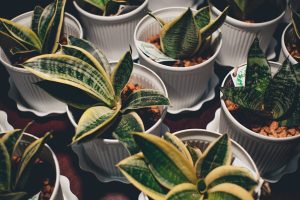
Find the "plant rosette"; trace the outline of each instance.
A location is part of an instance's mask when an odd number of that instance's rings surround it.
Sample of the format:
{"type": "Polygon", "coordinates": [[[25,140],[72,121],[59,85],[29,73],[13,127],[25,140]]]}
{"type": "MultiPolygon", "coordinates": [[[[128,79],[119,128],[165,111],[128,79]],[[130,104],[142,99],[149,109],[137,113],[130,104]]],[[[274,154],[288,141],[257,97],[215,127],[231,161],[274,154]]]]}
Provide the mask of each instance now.
{"type": "MultiPolygon", "coordinates": [[[[227,16],[225,21],[221,28],[223,45],[217,58],[217,62],[221,65],[234,67],[246,62],[247,58],[247,54],[253,40],[257,35],[258,37],[262,48],[265,53],[272,39],[273,34],[276,28],[281,21],[284,16],[285,12],[284,10],[279,16],[271,20],[263,22],[256,23],[252,23],[241,21],[229,16],[227,16]]],[[[210,3],[211,10],[214,17],[218,16],[221,12],[218,8],[211,4],[210,3]]]]}
{"type": "MultiPolygon", "coordinates": [[[[140,63],[150,68],[160,76],[166,85],[171,103],[169,109],[176,110],[184,108],[188,108],[196,104],[206,92],[213,72],[215,59],[219,52],[222,44],[221,34],[217,29],[219,21],[222,21],[222,18],[216,23],[209,18],[209,11],[208,7],[206,8],[207,14],[205,18],[207,23],[204,27],[209,27],[213,24],[216,24],[214,31],[211,31],[207,34],[211,35],[210,39],[206,44],[210,44],[210,48],[212,49],[212,55],[202,63],[187,67],[175,67],[164,64],[164,61],[175,61],[175,59],[165,55],[156,48],[155,52],[159,51],[159,54],[150,53],[156,58],[154,59],[145,54],[145,50],[141,50],[143,44],[150,44],[146,42],[154,36],[158,35],[162,30],[166,30],[172,26],[168,26],[169,22],[181,16],[181,20],[186,19],[190,14],[188,8],[180,7],[171,7],[154,11],[149,15],[145,16],[136,27],[134,35],[134,39],[140,59],[140,63]],[[165,21],[165,24],[162,29],[158,20],[165,21]],[[153,19],[154,15],[157,20],[153,19]]],[[[187,52],[191,50],[191,45],[182,57],[187,56],[187,52]]],[[[191,10],[193,16],[197,11],[195,10],[191,10]]],[[[207,47],[204,42],[199,45],[206,47],[207,47]]],[[[203,35],[202,39],[206,38],[207,35],[203,35]]],[[[191,36],[187,36],[184,38],[188,38],[191,36]]],[[[201,34],[203,33],[201,29],[200,30],[201,34]]],[[[180,54],[180,51],[176,52],[180,54]]],[[[179,37],[175,39],[178,40],[179,37]]],[[[177,49],[182,49],[178,47],[177,49]]],[[[183,29],[188,27],[184,27],[183,29]]],[[[205,30],[211,29],[209,28],[205,30]]]]}
{"type": "Polygon", "coordinates": [[[134,29],[140,20],[146,15],[148,11],[147,7],[148,3],[148,0],[144,0],[142,4],[135,9],[127,13],[119,15],[113,16],[102,16],[90,13],[79,6],[77,2],[73,1],[75,7],[79,13],[80,18],[85,28],[85,34],[86,38],[106,53],[107,57],[110,62],[116,62],[123,54],[127,50],[129,45],[131,45],[133,52],[133,59],[138,59],[138,55],[134,43],[133,39],[134,29]]]}
{"type": "Polygon", "coordinates": [[[167,0],[149,0],[149,4],[148,7],[150,11],[154,11],[160,9],[170,7],[193,7],[197,2],[194,0],[171,0],[173,1],[167,0]]]}
{"type": "MultiPolygon", "coordinates": [[[[98,138],[88,142],[82,143],[87,156],[88,156],[95,166],[99,169],[98,174],[100,173],[103,177],[114,177],[115,180],[123,180],[124,178],[120,172],[115,166],[119,161],[129,156],[128,152],[125,148],[118,140],[114,139],[104,139],[98,138]]],[[[134,63],[133,71],[130,79],[132,83],[137,83],[144,88],[151,89],[159,90],[167,97],[168,95],[167,90],[163,82],[158,75],[151,70],[139,64],[134,63]]],[[[160,119],[152,126],[145,132],[157,135],[161,135],[162,124],[167,110],[167,106],[159,106],[160,114],[160,119]]],[[[67,112],[69,118],[74,127],[78,126],[73,114],[68,107],[67,112]]]]}
{"type": "MultiPolygon", "coordinates": [[[[14,83],[17,89],[30,108],[31,108],[42,113],[49,112],[49,108],[61,108],[65,113],[64,107],[65,109],[65,104],[57,100],[45,92],[45,91],[38,87],[35,83],[42,80],[36,76],[32,74],[27,70],[23,68],[14,66],[10,61],[2,49],[0,49],[0,60],[5,67],[14,83]]],[[[77,19],[71,15],[65,12],[63,32],[66,37],[70,35],[82,38],[83,36],[83,31],[81,26],[77,19]]],[[[32,19],[33,11],[31,11],[18,16],[11,20],[14,22],[19,23],[26,26],[26,27],[30,27],[32,19]]]]}

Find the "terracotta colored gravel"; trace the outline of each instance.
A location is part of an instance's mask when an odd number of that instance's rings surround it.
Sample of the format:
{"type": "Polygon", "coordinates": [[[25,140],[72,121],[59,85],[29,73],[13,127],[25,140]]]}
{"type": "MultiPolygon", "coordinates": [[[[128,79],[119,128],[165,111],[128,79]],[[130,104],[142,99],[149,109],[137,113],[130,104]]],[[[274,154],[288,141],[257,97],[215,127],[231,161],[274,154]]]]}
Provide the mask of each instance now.
{"type": "Polygon", "coordinates": [[[290,45],[288,45],[287,48],[288,52],[292,55],[291,56],[297,60],[299,60],[296,58],[300,58],[300,51],[296,45],[294,44],[290,45]]]}

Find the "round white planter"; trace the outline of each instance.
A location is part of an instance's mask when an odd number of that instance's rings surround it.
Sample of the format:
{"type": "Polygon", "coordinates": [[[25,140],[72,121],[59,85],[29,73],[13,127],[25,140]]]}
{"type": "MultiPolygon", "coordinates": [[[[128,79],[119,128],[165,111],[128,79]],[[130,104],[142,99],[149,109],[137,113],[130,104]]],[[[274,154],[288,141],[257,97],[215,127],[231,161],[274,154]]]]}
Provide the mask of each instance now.
{"type": "MultiPolygon", "coordinates": [[[[235,19],[229,16],[227,16],[225,21],[221,28],[223,44],[220,52],[217,58],[217,62],[222,65],[235,67],[247,61],[248,51],[253,41],[256,36],[260,39],[260,46],[265,53],[271,41],[274,32],[277,26],[283,17],[285,13],[284,11],[281,15],[274,19],[266,22],[258,23],[248,23],[241,21],[235,19]]],[[[212,13],[214,17],[218,16],[222,13],[215,7],[210,5],[212,13]]]]}
{"type": "Polygon", "coordinates": [[[110,62],[114,62],[119,60],[125,51],[129,50],[129,46],[131,46],[133,51],[132,54],[134,59],[138,59],[138,55],[133,41],[133,35],[135,27],[142,17],[146,15],[148,11],[147,7],[148,3],[148,0],[145,0],[142,5],[130,12],[122,15],[116,16],[103,16],[92,14],[84,10],[74,1],[73,2],[75,7],[79,13],[79,15],[85,29],[85,37],[90,41],[95,44],[104,51],[107,57],[110,62]]]}
{"type": "MultiPolygon", "coordinates": [[[[189,129],[180,131],[173,133],[184,142],[189,142],[195,144],[199,147],[201,148],[201,150],[205,149],[208,144],[213,141],[217,139],[221,134],[219,133],[209,131],[201,129],[189,129]]],[[[258,178],[260,177],[258,170],[254,162],[247,152],[242,148],[239,144],[232,140],[233,152],[233,158],[237,158],[233,163],[238,166],[244,167],[252,171],[254,176],[258,178]]],[[[149,199],[145,194],[141,193],[139,196],[138,200],[149,200],[149,199]]],[[[255,190],[257,191],[259,197],[260,194],[260,189],[259,187],[255,190]]]]}
{"type": "MultiPolygon", "coordinates": [[[[93,139],[92,141],[88,142],[82,144],[86,154],[98,169],[99,169],[98,174],[101,174],[102,177],[105,177],[110,180],[114,180],[119,181],[126,182],[126,180],[115,165],[119,162],[125,158],[129,156],[129,154],[122,144],[118,140],[114,139],[93,139]]],[[[140,85],[144,88],[153,89],[160,91],[168,98],[168,93],[162,80],[151,70],[141,65],[135,63],[132,74],[130,80],[140,85]]],[[[167,106],[160,106],[159,109],[160,109],[161,117],[153,126],[145,132],[150,133],[160,136],[161,135],[162,123],[166,113],[167,106]]],[[[77,123],[69,109],[68,109],[67,113],[70,120],[74,127],[77,127],[77,123]]]]}
{"type": "MultiPolygon", "coordinates": [[[[5,67],[14,83],[18,91],[26,102],[29,107],[33,109],[42,113],[49,112],[49,109],[57,110],[59,111],[65,112],[65,104],[59,101],[51,96],[43,90],[33,83],[35,83],[42,80],[23,68],[16,67],[12,65],[6,56],[3,50],[0,47],[0,60],[5,67]]],[[[64,36],[72,35],[81,38],[83,37],[83,33],[82,28],[79,22],[70,14],[66,13],[64,21],[64,36]]],[[[32,11],[25,13],[14,18],[12,21],[22,24],[29,27],[31,23],[32,15],[32,11]]]]}
{"type": "Polygon", "coordinates": [[[285,39],[286,41],[286,34],[288,31],[289,30],[293,27],[291,22],[284,30],[281,38],[281,46],[282,48],[280,54],[279,61],[282,62],[287,58],[289,59],[289,60],[292,64],[296,64],[298,63],[290,54],[287,49],[285,39]]]}
{"type": "Polygon", "coordinates": [[[170,7],[192,7],[197,2],[194,0],[149,0],[149,4],[148,7],[150,11],[154,11],[160,9],[170,7]]]}
{"type": "MultiPolygon", "coordinates": [[[[261,135],[250,130],[238,122],[231,114],[227,108],[224,101],[221,99],[220,129],[220,132],[224,133],[228,133],[232,139],[239,143],[251,156],[255,162],[262,176],[266,175],[284,166],[295,154],[294,150],[300,143],[300,135],[286,138],[274,138],[266,136],[261,135]]],[[[274,62],[269,62],[271,65],[271,70],[273,75],[275,74],[281,65],[281,64],[274,62]]],[[[222,86],[233,71],[233,69],[224,79],[222,86]]]]}
{"type": "MultiPolygon", "coordinates": [[[[40,158],[48,163],[54,168],[55,172],[55,183],[52,195],[51,196],[50,200],[59,200],[64,199],[63,196],[62,189],[60,185],[60,170],[57,158],[51,148],[47,145],[45,145],[39,157],[40,158]]],[[[18,154],[19,151],[23,152],[27,146],[38,138],[30,134],[24,133],[21,139],[21,141],[19,145],[19,147],[16,152],[18,154]]]]}
{"type": "MultiPolygon", "coordinates": [[[[139,49],[137,49],[139,54],[141,64],[145,65],[157,73],[161,77],[165,84],[168,90],[169,96],[171,102],[170,109],[175,110],[186,108],[190,107],[197,103],[205,93],[208,87],[210,79],[213,73],[215,59],[219,52],[222,44],[221,35],[219,31],[216,31],[213,35],[213,43],[212,47],[214,52],[213,56],[206,61],[200,64],[189,67],[173,67],[164,65],[156,62],[151,59],[147,56],[139,49]]],[[[137,41],[145,41],[149,38],[155,35],[159,34],[160,28],[159,24],[151,17],[147,15],[139,22],[135,30],[134,35],[134,40],[137,45],[137,41]]],[[[188,8],[180,7],[171,7],[154,11],[153,14],[158,17],[165,20],[170,20],[178,16],[184,12],[188,8]]]]}

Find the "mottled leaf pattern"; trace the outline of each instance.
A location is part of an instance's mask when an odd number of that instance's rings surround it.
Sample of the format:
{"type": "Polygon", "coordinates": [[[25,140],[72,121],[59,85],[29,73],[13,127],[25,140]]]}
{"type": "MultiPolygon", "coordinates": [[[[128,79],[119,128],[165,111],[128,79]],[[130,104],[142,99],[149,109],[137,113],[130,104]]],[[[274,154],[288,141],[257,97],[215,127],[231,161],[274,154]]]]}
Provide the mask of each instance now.
{"type": "Polygon", "coordinates": [[[47,37],[47,33],[49,28],[50,25],[51,27],[51,20],[52,20],[55,13],[55,2],[53,2],[45,7],[40,17],[40,18],[38,26],[38,34],[39,38],[43,45],[44,41],[45,43],[45,38],[47,37]]]}
{"type": "Polygon", "coordinates": [[[220,184],[208,190],[208,200],[253,200],[252,194],[248,192],[248,191],[237,185],[229,183],[222,183],[224,184],[220,184]]]}
{"type": "Polygon", "coordinates": [[[38,6],[37,5],[34,9],[33,15],[32,17],[31,28],[38,36],[39,22],[44,9],[42,7],[38,6]]]}
{"type": "Polygon", "coordinates": [[[204,7],[198,10],[194,16],[196,24],[198,29],[202,29],[203,28],[209,24],[211,19],[210,15],[210,11],[209,6],[205,6],[207,7],[204,7]]]}
{"type": "Polygon", "coordinates": [[[0,142],[0,163],[1,161],[0,168],[0,194],[3,192],[8,191],[10,190],[11,176],[11,165],[9,153],[6,148],[4,143],[1,140],[0,142]]]}
{"type": "Polygon", "coordinates": [[[190,183],[184,183],[176,186],[167,194],[166,199],[167,200],[200,200],[201,196],[199,192],[197,191],[197,187],[194,185],[190,183]]]}

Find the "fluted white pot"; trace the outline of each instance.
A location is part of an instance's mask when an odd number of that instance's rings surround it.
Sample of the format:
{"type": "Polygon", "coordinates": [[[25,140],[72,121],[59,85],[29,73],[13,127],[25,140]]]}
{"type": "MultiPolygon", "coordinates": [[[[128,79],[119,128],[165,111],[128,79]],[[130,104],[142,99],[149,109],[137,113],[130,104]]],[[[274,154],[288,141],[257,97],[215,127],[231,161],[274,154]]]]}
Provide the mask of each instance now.
{"type": "Polygon", "coordinates": [[[282,35],[281,38],[281,48],[282,46],[280,54],[279,61],[282,62],[287,58],[289,59],[289,60],[292,64],[296,64],[298,63],[295,58],[292,57],[287,49],[286,44],[286,40],[288,39],[288,35],[287,34],[293,26],[291,22],[284,30],[282,35]]]}
{"type": "MultiPolygon", "coordinates": [[[[207,60],[203,63],[188,67],[174,67],[155,62],[147,56],[139,49],[137,49],[139,54],[140,62],[154,71],[160,76],[166,85],[171,103],[169,109],[176,110],[184,108],[189,108],[197,103],[205,93],[208,88],[210,79],[212,76],[216,57],[220,50],[222,43],[220,31],[216,31],[213,35],[213,43],[212,47],[214,54],[207,60]]],[[[147,15],[138,24],[134,33],[134,40],[136,44],[140,41],[146,41],[151,37],[158,34],[161,28],[157,22],[151,17],[147,15]]],[[[186,11],[187,8],[183,7],[172,7],[158,10],[153,12],[154,15],[164,20],[169,20],[173,19],[186,11]]]]}
{"type": "Polygon", "coordinates": [[[160,9],[170,7],[191,7],[195,5],[196,3],[196,1],[194,0],[149,0],[149,4],[148,7],[150,11],[154,11],[160,9]]]}
{"type": "Polygon", "coordinates": [[[85,29],[85,37],[90,41],[97,45],[101,49],[105,52],[109,61],[112,62],[118,61],[126,50],[131,46],[133,51],[132,54],[134,59],[137,59],[138,57],[135,46],[133,40],[133,35],[135,27],[142,17],[146,15],[148,11],[147,4],[148,6],[148,0],[144,0],[143,4],[134,10],[128,13],[116,16],[103,16],[92,14],[88,12],[83,9],[74,1],[73,2],[75,7],[79,13],[79,15],[85,29]]]}
{"type": "MultiPolygon", "coordinates": [[[[278,17],[272,20],[266,22],[256,23],[249,23],[237,20],[229,16],[227,16],[225,21],[221,27],[222,36],[223,44],[220,52],[217,58],[217,62],[222,65],[236,67],[242,63],[245,63],[247,60],[248,51],[253,41],[256,36],[258,37],[260,42],[260,46],[265,53],[271,41],[274,32],[278,24],[279,24],[285,13],[286,12],[282,12],[278,17]]],[[[222,12],[212,5],[210,5],[213,17],[219,16],[222,12]]]]}
{"type": "MultiPolygon", "coordinates": [[[[41,113],[49,112],[49,109],[52,109],[52,112],[56,113],[60,113],[65,112],[65,104],[59,101],[51,96],[43,90],[36,85],[35,83],[42,80],[25,69],[20,67],[17,67],[12,65],[2,49],[0,47],[0,62],[4,65],[16,87],[18,91],[29,107],[41,113]]],[[[70,14],[66,13],[64,21],[64,33],[65,37],[72,35],[76,37],[83,38],[83,33],[82,28],[79,22],[70,14]]],[[[25,13],[14,18],[12,21],[22,24],[29,27],[31,25],[31,21],[33,12],[31,11],[26,13],[25,13]]]]}
{"type": "MultiPolygon", "coordinates": [[[[251,130],[247,128],[236,120],[231,114],[227,108],[224,101],[221,98],[220,130],[221,133],[228,133],[232,139],[239,143],[244,149],[248,152],[255,162],[262,176],[263,177],[277,170],[287,164],[291,158],[296,154],[295,149],[300,143],[300,135],[284,138],[275,138],[262,135],[251,130]]],[[[281,66],[281,64],[274,62],[269,62],[271,66],[271,69],[273,76],[281,66]]],[[[233,69],[225,78],[222,84],[224,87],[225,82],[230,76],[233,71],[233,69]]]]}
{"type": "MultiPolygon", "coordinates": [[[[101,181],[105,182],[110,181],[118,181],[127,182],[127,181],[115,165],[119,162],[125,158],[129,156],[129,154],[125,148],[118,140],[114,139],[101,139],[99,138],[82,144],[86,154],[98,169],[97,175],[98,173],[102,177],[106,177],[101,181]]],[[[132,74],[130,80],[135,83],[138,83],[142,88],[153,89],[160,91],[168,98],[168,93],[162,80],[151,70],[141,65],[135,63],[132,74]]],[[[167,106],[159,106],[161,117],[153,126],[145,132],[153,134],[160,136],[162,128],[162,123],[166,113],[167,106]]],[[[67,113],[72,124],[77,128],[77,123],[69,109],[68,109],[67,113]]]]}

